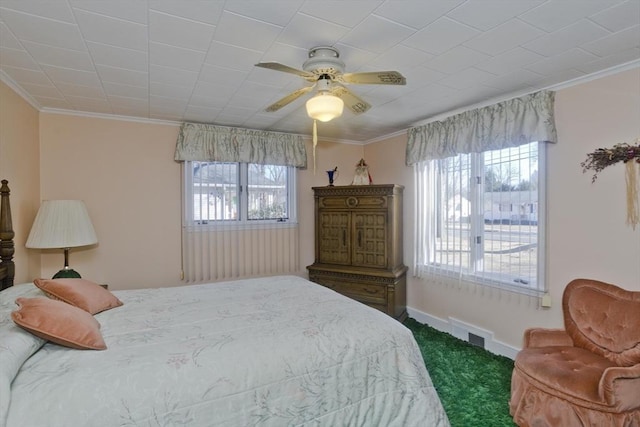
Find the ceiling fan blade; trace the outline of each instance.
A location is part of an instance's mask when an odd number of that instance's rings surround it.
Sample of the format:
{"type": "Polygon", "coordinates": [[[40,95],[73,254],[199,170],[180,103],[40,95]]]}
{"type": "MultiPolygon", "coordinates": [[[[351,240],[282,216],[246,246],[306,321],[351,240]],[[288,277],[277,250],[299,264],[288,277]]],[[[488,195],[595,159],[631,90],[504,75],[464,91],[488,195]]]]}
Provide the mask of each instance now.
{"type": "Polygon", "coordinates": [[[396,71],[379,71],[377,72],[347,73],[338,76],[337,80],[345,83],[356,84],[376,84],[399,85],[406,85],[406,78],[396,71]]]}
{"type": "Polygon", "coordinates": [[[316,85],[311,85],[313,86],[304,87],[293,92],[287,95],[276,102],[267,107],[265,111],[269,112],[273,112],[278,110],[285,106],[294,101],[303,95],[311,91],[316,85]]]}
{"type": "Polygon", "coordinates": [[[310,81],[314,81],[318,78],[312,73],[294,68],[277,62],[262,62],[255,64],[255,66],[269,69],[294,74],[303,77],[307,79],[313,79],[310,81]]]}
{"type": "Polygon", "coordinates": [[[352,92],[342,85],[334,84],[330,91],[333,95],[337,96],[343,100],[346,107],[350,109],[354,114],[360,114],[368,111],[372,106],[357,96],[352,92]]]}

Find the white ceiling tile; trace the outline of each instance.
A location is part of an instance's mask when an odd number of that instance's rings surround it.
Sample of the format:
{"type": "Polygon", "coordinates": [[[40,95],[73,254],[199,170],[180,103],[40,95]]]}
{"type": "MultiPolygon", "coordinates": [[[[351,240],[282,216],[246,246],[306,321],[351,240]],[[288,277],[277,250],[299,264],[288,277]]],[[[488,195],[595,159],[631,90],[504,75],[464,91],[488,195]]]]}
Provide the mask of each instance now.
{"type": "Polygon", "coordinates": [[[149,95],[148,86],[134,86],[123,84],[108,82],[103,82],[103,86],[105,91],[108,96],[117,96],[137,98],[142,98],[147,99],[149,95]]]}
{"type": "Polygon", "coordinates": [[[164,67],[156,65],[152,65],[150,68],[149,77],[150,82],[170,85],[175,86],[182,86],[186,93],[186,87],[193,88],[198,78],[198,73],[190,71],[177,69],[169,67],[164,67]]]}
{"type": "Polygon", "coordinates": [[[170,84],[162,83],[150,82],[149,87],[150,87],[149,91],[151,96],[165,97],[185,101],[185,107],[187,102],[191,96],[191,93],[182,86],[168,85],[170,84]]]}
{"type": "Polygon", "coordinates": [[[170,67],[180,69],[196,72],[200,71],[202,67],[202,63],[206,55],[205,53],[201,51],[183,48],[159,43],[151,42],[149,45],[149,56],[151,64],[170,67]]]}
{"type": "Polygon", "coordinates": [[[530,64],[544,59],[545,57],[534,52],[519,47],[492,57],[476,65],[477,68],[484,70],[497,75],[507,74],[513,72],[530,64]]]}
{"type": "Polygon", "coordinates": [[[16,82],[20,84],[25,84],[30,83],[44,85],[48,85],[52,83],[48,76],[42,71],[19,68],[8,66],[2,66],[1,68],[3,72],[4,72],[16,82]]]}
{"type": "Polygon", "coordinates": [[[264,85],[259,83],[253,82],[247,82],[240,87],[235,93],[236,96],[249,97],[253,96],[257,99],[265,100],[269,100],[277,96],[278,89],[268,85],[264,85]]]}
{"type": "Polygon", "coordinates": [[[66,98],[68,102],[78,108],[88,109],[89,111],[93,111],[110,112],[110,106],[106,98],[92,98],[76,96],[67,96],[66,98]]]}
{"type": "Polygon", "coordinates": [[[530,24],[549,32],[553,32],[607,8],[615,3],[608,0],[549,0],[542,5],[520,15],[519,18],[530,24]]]}
{"type": "Polygon", "coordinates": [[[102,81],[131,85],[132,86],[148,86],[148,73],[120,68],[112,67],[104,65],[97,65],[96,69],[102,81]]]}
{"type": "Polygon", "coordinates": [[[147,51],[147,27],[142,24],[123,20],[81,10],[75,10],[77,21],[82,33],[86,40],[141,51],[147,51]]]}
{"type": "Polygon", "coordinates": [[[519,46],[525,43],[533,40],[545,34],[543,31],[524,22],[516,19],[509,21],[473,38],[464,43],[464,45],[471,48],[490,55],[497,55],[519,46]]]}
{"type": "Polygon", "coordinates": [[[64,99],[55,98],[39,97],[33,97],[39,104],[45,108],[68,110],[74,109],[73,108],[70,103],[64,99]]]}
{"type": "Polygon", "coordinates": [[[192,118],[193,121],[198,121],[207,123],[211,123],[213,120],[222,110],[221,108],[213,108],[199,107],[191,105],[187,107],[186,115],[192,118]]]}
{"type": "Polygon", "coordinates": [[[30,84],[22,84],[23,88],[29,91],[30,94],[35,97],[44,97],[51,98],[64,99],[63,95],[55,86],[51,85],[42,85],[30,84]]]}
{"type": "Polygon", "coordinates": [[[452,74],[445,78],[440,80],[438,83],[443,85],[462,90],[478,85],[491,78],[495,77],[495,75],[479,69],[472,67],[463,70],[457,73],[452,74]]]}
{"type": "MultiPolygon", "coordinates": [[[[245,108],[254,113],[251,109],[257,105],[261,105],[266,106],[270,104],[270,98],[268,97],[262,96],[259,94],[240,95],[236,93],[234,96],[229,99],[227,104],[225,110],[227,110],[231,107],[245,108]]],[[[302,102],[299,98],[295,103],[302,102]]]]}
{"type": "Polygon", "coordinates": [[[187,8],[182,2],[177,2],[173,0],[148,0],[150,9],[162,12],[180,17],[213,25],[217,24],[223,9],[224,1],[198,0],[189,0],[189,4],[187,8]]]}
{"type": "Polygon", "coordinates": [[[339,42],[361,49],[373,52],[380,53],[401,42],[414,33],[414,31],[408,27],[380,17],[373,15],[368,17],[343,37],[342,37],[339,42]],[[375,37],[379,33],[384,33],[386,37],[375,37]]]}
{"type": "Polygon", "coordinates": [[[22,40],[26,40],[69,49],[82,50],[85,48],[81,33],[76,25],[62,22],[1,8],[0,13],[5,23],[16,37],[22,40]]]}
{"type": "Polygon", "coordinates": [[[2,47],[0,47],[0,66],[7,66],[19,68],[29,69],[39,71],[39,66],[33,59],[29,53],[23,50],[19,50],[2,47]]]}
{"type": "Polygon", "coordinates": [[[150,112],[157,113],[164,113],[164,112],[172,114],[174,113],[183,112],[186,108],[188,102],[183,99],[177,99],[165,97],[150,95],[150,112]]]}
{"type": "Polygon", "coordinates": [[[637,63],[640,59],[640,48],[636,47],[622,51],[619,51],[615,53],[596,60],[591,62],[586,63],[580,66],[574,67],[585,74],[591,74],[603,70],[609,69],[620,65],[621,64],[625,64],[633,62],[637,63]]]}
{"type": "Polygon", "coordinates": [[[118,116],[131,117],[150,118],[149,112],[148,110],[148,106],[144,107],[130,107],[124,106],[112,105],[112,110],[114,114],[118,116]]]}
{"type": "Polygon", "coordinates": [[[581,45],[580,47],[589,52],[599,56],[603,57],[638,46],[638,42],[640,39],[640,24],[626,29],[611,35],[608,35],[600,39],[581,45]]]}
{"type": "Polygon", "coordinates": [[[0,47],[4,47],[12,49],[22,49],[22,46],[18,40],[9,29],[4,22],[0,21],[0,47]]]}
{"type": "Polygon", "coordinates": [[[359,25],[363,21],[382,3],[382,1],[344,0],[326,0],[322,1],[308,1],[304,3],[300,9],[300,12],[328,21],[333,22],[339,25],[351,27],[359,25]]]}
{"type": "Polygon", "coordinates": [[[367,65],[379,57],[379,54],[340,43],[337,43],[334,47],[338,48],[340,53],[340,57],[345,63],[345,72],[355,72],[361,70],[363,66],[367,65]]]}
{"type": "Polygon", "coordinates": [[[140,71],[146,71],[149,65],[147,52],[108,45],[87,41],[87,46],[95,64],[99,64],[114,67],[125,68],[140,71]]]}
{"type": "Polygon", "coordinates": [[[427,1],[421,0],[409,0],[407,1],[387,1],[374,11],[375,14],[416,29],[420,29],[437,20],[442,16],[466,1],[464,0],[431,0],[427,1]]]}
{"type": "Polygon", "coordinates": [[[378,56],[373,61],[369,62],[372,69],[383,70],[393,70],[405,68],[414,67],[424,63],[434,56],[420,50],[412,48],[403,45],[399,45],[392,50],[388,50],[378,56]]]}
{"type": "Polygon", "coordinates": [[[487,79],[483,83],[484,85],[493,87],[494,88],[506,87],[508,91],[513,91],[519,88],[523,88],[531,86],[531,81],[538,81],[543,75],[526,70],[518,70],[487,79]]]}
{"type": "Polygon", "coordinates": [[[212,25],[158,12],[151,10],[149,17],[149,37],[151,41],[205,52],[207,51],[216,27],[212,25]]]}
{"type": "Polygon", "coordinates": [[[237,90],[237,88],[222,84],[211,83],[198,81],[192,93],[192,104],[207,107],[221,107],[225,105],[228,98],[232,96],[237,90]]]}
{"type": "Polygon", "coordinates": [[[524,44],[523,47],[545,56],[551,56],[556,55],[575,46],[578,46],[611,34],[602,28],[587,20],[582,20],[569,26],[524,44]]]}
{"type": "Polygon", "coordinates": [[[199,79],[199,81],[217,84],[223,84],[227,86],[231,86],[236,87],[241,84],[246,77],[247,73],[236,70],[204,64],[199,79]]]}
{"type": "Polygon", "coordinates": [[[637,25],[640,14],[640,1],[634,0],[630,0],[617,5],[589,17],[589,19],[611,31],[618,31],[637,25]]]}
{"type": "Polygon", "coordinates": [[[545,0],[522,0],[516,1],[494,0],[485,0],[481,1],[468,1],[448,13],[447,16],[458,21],[483,31],[486,31],[507,21],[532,8],[544,3],[545,0]]]}
{"type": "Polygon", "coordinates": [[[349,30],[349,28],[341,25],[326,21],[303,14],[299,13],[294,16],[290,22],[281,32],[277,37],[278,42],[308,49],[317,46],[331,46],[338,42],[349,30]],[[314,31],[310,31],[311,27],[314,31]]]}
{"type": "Polygon", "coordinates": [[[540,79],[536,84],[545,87],[556,85],[576,79],[583,78],[585,74],[576,69],[568,69],[562,71],[555,74],[546,76],[540,79]]]}
{"type": "Polygon", "coordinates": [[[224,66],[232,69],[245,70],[253,66],[260,61],[262,55],[261,52],[214,41],[211,45],[205,59],[205,63],[214,64],[224,64],[224,66]]]}
{"type": "Polygon", "coordinates": [[[102,87],[88,86],[84,86],[76,84],[66,83],[57,83],[56,86],[64,96],[76,96],[94,98],[104,98],[105,94],[102,87]]]}
{"type": "Polygon", "coordinates": [[[148,101],[146,97],[143,99],[131,97],[117,96],[109,96],[108,100],[110,104],[114,109],[115,107],[122,108],[126,108],[139,110],[148,109],[148,101]]]}
{"type": "Polygon", "coordinates": [[[146,25],[148,13],[147,6],[147,1],[133,0],[135,1],[127,0],[69,0],[73,8],[77,11],[78,9],[120,19],[146,25]]]}
{"type": "Polygon", "coordinates": [[[54,83],[66,83],[77,84],[85,86],[93,86],[97,87],[100,86],[100,80],[97,74],[93,71],[85,71],[47,65],[41,65],[41,68],[54,83]]]}
{"type": "Polygon", "coordinates": [[[265,22],[279,26],[285,26],[303,3],[303,0],[248,0],[246,1],[238,1],[228,2],[224,5],[226,10],[246,17],[265,22]]]}
{"type": "Polygon", "coordinates": [[[411,47],[433,54],[441,54],[455,47],[480,34],[479,31],[445,17],[443,17],[425,27],[403,42],[404,45],[411,47]]]}
{"type": "Polygon", "coordinates": [[[427,61],[423,66],[448,74],[454,73],[462,70],[468,67],[473,66],[484,61],[488,58],[488,55],[482,53],[468,48],[464,46],[458,46],[441,55],[435,57],[427,61]]]}
{"type": "Polygon", "coordinates": [[[477,103],[527,93],[560,83],[575,84],[585,76],[640,65],[640,0],[255,0],[0,0],[0,78],[41,109],[58,109],[180,121],[190,120],[309,135],[312,126],[303,106],[310,93],[278,111],[266,114],[264,107],[299,88],[313,84],[293,74],[253,66],[260,61],[275,61],[300,70],[312,46],[327,45],[339,48],[346,72],[398,70],[407,78],[407,85],[347,85],[355,94],[373,105],[370,111],[358,116],[346,111],[340,119],[320,126],[321,137],[330,140],[366,143],[370,139],[405,130],[411,124],[477,103]],[[72,104],[59,96],[72,97],[72,104]]]}
{"type": "Polygon", "coordinates": [[[579,67],[585,64],[598,59],[598,57],[583,50],[579,49],[572,49],[558,55],[533,63],[525,68],[529,70],[543,75],[550,74],[559,74],[570,68],[579,67]]]}
{"type": "Polygon", "coordinates": [[[65,49],[33,42],[24,41],[22,44],[32,57],[41,64],[52,65],[62,67],[87,71],[94,71],[93,63],[87,51],[82,51],[65,49]]]}
{"type": "Polygon", "coordinates": [[[23,0],[2,0],[0,7],[27,13],[31,15],[37,15],[41,17],[73,24],[75,22],[72,11],[66,1],[36,0],[27,1],[23,0]]]}
{"type": "Polygon", "coordinates": [[[273,41],[277,38],[281,31],[282,27],[252,19],[243,16],[228,12],[224,12],[222,15],[216,30],[215,40],[221,42],[246,48],[248,49],[262,51],[269,47],[273,41]]]}

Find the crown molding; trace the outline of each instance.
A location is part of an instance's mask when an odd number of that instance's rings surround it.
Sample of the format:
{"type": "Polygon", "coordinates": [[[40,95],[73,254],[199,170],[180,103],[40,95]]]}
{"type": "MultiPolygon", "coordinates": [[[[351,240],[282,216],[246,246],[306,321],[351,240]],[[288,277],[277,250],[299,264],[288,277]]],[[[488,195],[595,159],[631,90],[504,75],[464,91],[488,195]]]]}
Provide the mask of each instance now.
{"type": "Polygon", "coordinates": [[[32,97],[19,86],[10,76],[0,69],[0,80],[8,86],[34,108],[39,111],[42,111],[42,106],[32,97]]]}

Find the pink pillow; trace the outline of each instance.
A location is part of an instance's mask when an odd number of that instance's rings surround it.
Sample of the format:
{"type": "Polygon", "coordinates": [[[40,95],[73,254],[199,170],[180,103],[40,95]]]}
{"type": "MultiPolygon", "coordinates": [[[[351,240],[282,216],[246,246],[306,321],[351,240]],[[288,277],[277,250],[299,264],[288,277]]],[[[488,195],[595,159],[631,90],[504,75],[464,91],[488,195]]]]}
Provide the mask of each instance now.
{"type": "Polygon", "coordinates": [[[86,349],[103,350],[107,348],[100,331],[100,324],[92,315],[78,308],[60,301],[44,298],[17,298],[16,303],[20,307],[11,313],[11,317],[16,324],[24,329],[41,338],[51,341],[60,345],[76,349],[86,349]]]}
{"type": "Polygon", "coordinates": [[[105,288],[93,282],[78,278],[65,278],[63,279],[35,279],[34,284],[52,298],[60,300],[94,314],[123,305],[121,301],[105,288]]]}

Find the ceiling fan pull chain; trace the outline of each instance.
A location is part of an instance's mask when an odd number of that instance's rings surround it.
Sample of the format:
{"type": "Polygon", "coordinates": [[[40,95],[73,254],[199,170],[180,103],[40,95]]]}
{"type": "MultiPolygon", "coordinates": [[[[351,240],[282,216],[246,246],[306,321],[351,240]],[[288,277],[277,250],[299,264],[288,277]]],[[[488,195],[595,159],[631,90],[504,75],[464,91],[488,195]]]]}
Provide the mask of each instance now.
{"type": "Polygon", "coordinates": [[[316,156],[317,136],[317,122],[314,118],[313,123],[313,137],[312,135],[313,143],[313,164],[314,176],[316,172],[316,156]]]}

